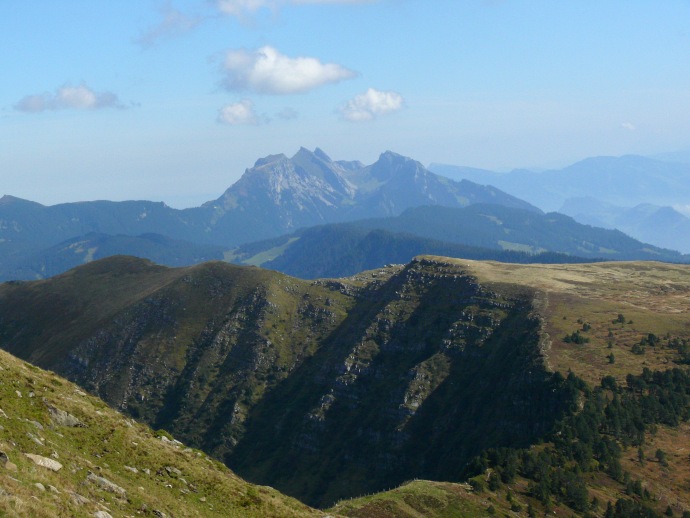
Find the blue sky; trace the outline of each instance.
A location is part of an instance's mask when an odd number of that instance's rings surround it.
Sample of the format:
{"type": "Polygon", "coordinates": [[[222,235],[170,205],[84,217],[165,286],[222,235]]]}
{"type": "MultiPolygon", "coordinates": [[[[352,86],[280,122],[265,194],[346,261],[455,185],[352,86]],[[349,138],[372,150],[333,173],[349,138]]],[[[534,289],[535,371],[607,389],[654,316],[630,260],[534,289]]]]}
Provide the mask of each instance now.
{"type": "Polygon", "coordinates": [[[651,154],[690,148],[690,3],[686,0],[643,1],[535,0],[120,0],[24,0],[3,2],[0,20],[0,170],[3,192],[47,204],[94,199],[151,199],[186,208],[217,197],[260,157],[281,152],[291,155],[301,146],[324,149],[332,158],[373,162],[384,150],[393,150],[425,163],[436,162],[504,170],[520,167],[556,167],[594,155],[651,154]]]}

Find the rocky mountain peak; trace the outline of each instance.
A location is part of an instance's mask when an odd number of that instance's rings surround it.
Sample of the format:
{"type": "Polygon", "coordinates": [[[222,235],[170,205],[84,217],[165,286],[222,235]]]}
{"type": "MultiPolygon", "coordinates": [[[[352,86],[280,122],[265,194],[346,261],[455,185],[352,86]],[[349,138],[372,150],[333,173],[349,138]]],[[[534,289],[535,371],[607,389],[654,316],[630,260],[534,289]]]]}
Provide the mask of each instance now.
{"type": "Polygon", "coordinates": [[[319,148],[316,148],[313,152],[309,150],[304,147],[300,147],[298,151],[292,158],[293,161],[304,160],[317,161],[331,164],[333,162],[329,156],[325,152],[319,148]]]}
{"type": "MultiPolygon", "coordinates": [[[[268,165],[287,160],[286,155],[282,154],[269,155],[263,158],[258,159],[255,163],[253,169],[257,169],[262,168],[268,165]]],[[[252,170],[251,169],[246,171],[248,172],[252,170]]]]}
{"type": "Polygon", "coordinates": [[[420,163],[410,158],[390,151],[386,151],[380,155],[378,161],[371,166],[371,174],[380,181],[386,181],[391,179],[395,176],[406,173],[428,173],[425,167],[420,163]]]}
{"type": "Polygon", "coordinates": [[[313,173],[313,169],[315,168],[321,171],[332,167],[332,162],[328,156],[324,154],[321,156],[303,147],[289,160],[296,166],[305,169],[307,173],[313,173]]]}

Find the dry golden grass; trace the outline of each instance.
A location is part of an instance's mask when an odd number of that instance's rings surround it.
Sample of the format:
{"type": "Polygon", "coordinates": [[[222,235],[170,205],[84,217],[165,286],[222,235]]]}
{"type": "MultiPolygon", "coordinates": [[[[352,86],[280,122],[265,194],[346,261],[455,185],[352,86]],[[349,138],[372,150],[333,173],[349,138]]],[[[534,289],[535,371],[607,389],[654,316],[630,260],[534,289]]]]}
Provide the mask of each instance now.
{"type": "Polygon", "coordinates": [[[647,435],[644,448],[645,460],[643,464],[639,462],[637,449],[632,448],[624,453],[621,463],[624,469],[634,474],[634,478],[639,478],[652,495],[656,497],[655,507],[661,513],[670,505],[676,514],[681,514],[683,510],[690,509],[690,424],[684,423],[677,428],[660,427],[655,435],[647,435]],[[658,448],[665,452],[668,465],[664,466],[656,460],[655,454],[658,448]]]}
{"type": "Polygon", "coordinates": [[[628,373],[640,373],[644,366],[656,371],[673,367],[678,356],[676,351],[666,346],[666,340],[655,348],[647,347],[644,355],[633,354],[630,348],[650,333],[663,337],[690,338],[690,266],[651,262],[619,262],[547,265],[526,265],[433,257],[439,261],[459,265],[483,284],[514,290],[534,289],[537,310],[543,321],[543,353],[549,369],[565,372],[570,370],[590,383],[598,384],[603,376],[611,375],[622,381],[628,373]],[[590,339],[589,343],[581,345],[563,342],[563,337],[581,328],[586,321],[592,328],[582,335],[590,339]],[[611,323],[621,313],[627,319],[625,324],[611,323]],[[615,362],[610,364],[608,356],[614,354],[615,362]]]}

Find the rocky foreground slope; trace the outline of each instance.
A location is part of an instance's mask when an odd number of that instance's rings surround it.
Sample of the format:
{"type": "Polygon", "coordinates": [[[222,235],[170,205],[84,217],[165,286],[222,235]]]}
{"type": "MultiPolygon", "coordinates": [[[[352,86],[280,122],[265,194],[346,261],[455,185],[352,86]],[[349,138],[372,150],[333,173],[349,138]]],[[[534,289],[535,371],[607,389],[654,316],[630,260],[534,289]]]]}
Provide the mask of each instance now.
{"type": "Polygon", "coordinates": [[[186,447],[164,432],[157,432],[123,416],[62,378],[41,370],[0,351],[0,515],[39,517],[69,516],[73,517],[146,516],[320,516],[318,512],[270,488],[252,485],[240,479],[224,466],[198,450],[186,447]]]}

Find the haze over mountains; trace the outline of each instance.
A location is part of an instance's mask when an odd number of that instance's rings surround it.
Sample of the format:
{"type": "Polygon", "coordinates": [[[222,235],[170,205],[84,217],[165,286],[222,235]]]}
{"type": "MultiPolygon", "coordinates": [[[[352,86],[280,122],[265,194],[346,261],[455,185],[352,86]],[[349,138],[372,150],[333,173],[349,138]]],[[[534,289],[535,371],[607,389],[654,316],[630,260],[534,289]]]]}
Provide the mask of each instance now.
{"type": "MultiPolygon", "coordinates": [[[[578,225],[560,215],[544,215],[537,207],[519,197],[549,206],[588,190],[607,192],[618,200],[628,195],[642,199],[644,185],[660,178],[646,193],[668,202],[671,190],[678,201],[688,187],[682,181],[688,168],[635,157],[587,160],[563,172],[543,173],[516,172],[509,175],[435,165],[448,174],[469,176],[486,184],[496,183],[519,193],[517,197],[492,186],[465,179],[457,181],[433,173],[414,160],[387,151],[376,162],[368,166],[356,161],[333,161],[321,150],[309,151],[302,148],[292,157],[273,155],[260,159],[217,199],[195,208],[176,210],[162,203],[143,201],[112,202],[98,201],[45,206],[7,195],[0,199],[0,279],[32,279],[49,277],[85,262],[115,254],[138,255],[172,267],[214,259],[247,260],[247,251],[229,252],[239,246],[318,225],[360,221],[356,226],[399,234],[394,239],[406,241],[404,254],[381,254],[377,262],[363,261],[370,266],[409,260],[416,253],[450,251],[456,245],[486,248],[495,251],[472,256],[498,259],[495,250],[533,254],[552,252],[593,259],[654,259],[681,262],[688,260],[677,253],[630,240],[621,235],[578,225]],[[447,207],[446,211],[408,213],[407,219],[391,219],[422,206],[447,207]],[[439,243],[422,245],[419,239],[433,239],[439,243]],[[468,212],[461,209],[480,205],[484,208],[468,212]],[[621,175],[638,180],[621,181],[621,175]],[[562,188],[561,199],[553,193],[562,188]]],[[[604,211],[578,210],[578,201],[565,204],[565,211],[583,223],[623,229],[672,249],[687,225],[684,217],[669,210],[636,210],[636,219],[621,209],[604,211]]],[[[384,233],[371,235],[384,240],[370,246],[386,250],[384,233]]],[[[254,264],[277,258],[275,250],[254,264]]],[[[339,267],[322,271],[353,272],[339,267]]]]}
{"type": "Polygon", "coordinates": [[[344,276],[391,263],[407,262],[413,255],[429,254],[520,263],[562,263],[607,260],[664,260],[674,262],[688,261],[688,256],[642,243],[618,231],[592,227],[578,223],[569,217],[558,213],[542,214],[490,204],[476,204],[463,208],[432,206],[412,208],[395,217],[370,219],[353,222],[312,227],[281,237],[241,246],[225,256],[233,262],[261,266],[304,278],[344,276]]]}
{"type": "Polygon", "coordinates": [[[433,171],[457,180],[463,179],[494,185],[547,211],[557,211],[570,215],[581,223],[618,229],[637,239],[662,247],[674,249],[686,253],[690,252],[690,218],[687,217],[690,197],[690,163],[679,161],[677,155],[670,155],[671,161],[632,155],[617,157],[596,157],[583,160],[559,170],[540,171],[516,170],[509,173],[502,173],[466,167],[436,164],[429,166],[433,171]]]}
{"type": "MultiPolygon", "coordinates": [[[[291,158],[275,155],[261,159],[219,198],[196,208],[177,210],[160,203],[144,201],[113,202],[101,201],[62,204],[48,207],[7,195],[0,199],[0,245],[2,278],[36,278],[64,271],[49,266],[51,254],[47,249],[63,243],[56,251],[72,248],[80,258],[97,257],[100,249],[88,238],[84,238],[87,244],[81,247],[72,242],[63,242],[91,234],[140,236],[144,234],[159,234],[176,241],[188,241],[187,249],[195,249],[197,244],[222,246],[228,249],[239,244],[275,236],[306,226],[361,218],[397,215],[407,208],[430,204],[461,207],[474,203],[498,203],[513,207],[536,211],[530,204],[490,187],[478,185],[468,181],[456,182],[431,173],[419,163],[391,152],[383,153],[376,163],[366,166],[358,162],[334,162],[320,150],[312,152],[302,148],[291,158]],[[92,250],[91,255],[80,253],[81,249],[92,250]]],[[[120,253],[140,253],[153,246],[149,235],[147,245],[127,247],[120,243],[120,253]]],[[[179,246],[159,240],[156,247],[159,251],[169,246],[179,250],[179,246]]],[[[203,247],[191,254],[198,257],[208,257],[209,249],[203,247]]],[[[63,258],[51,262],[66,265],[70,262],[63,258]]],[[[174,259],[162,262],[175,265],[174,259]]]]}

